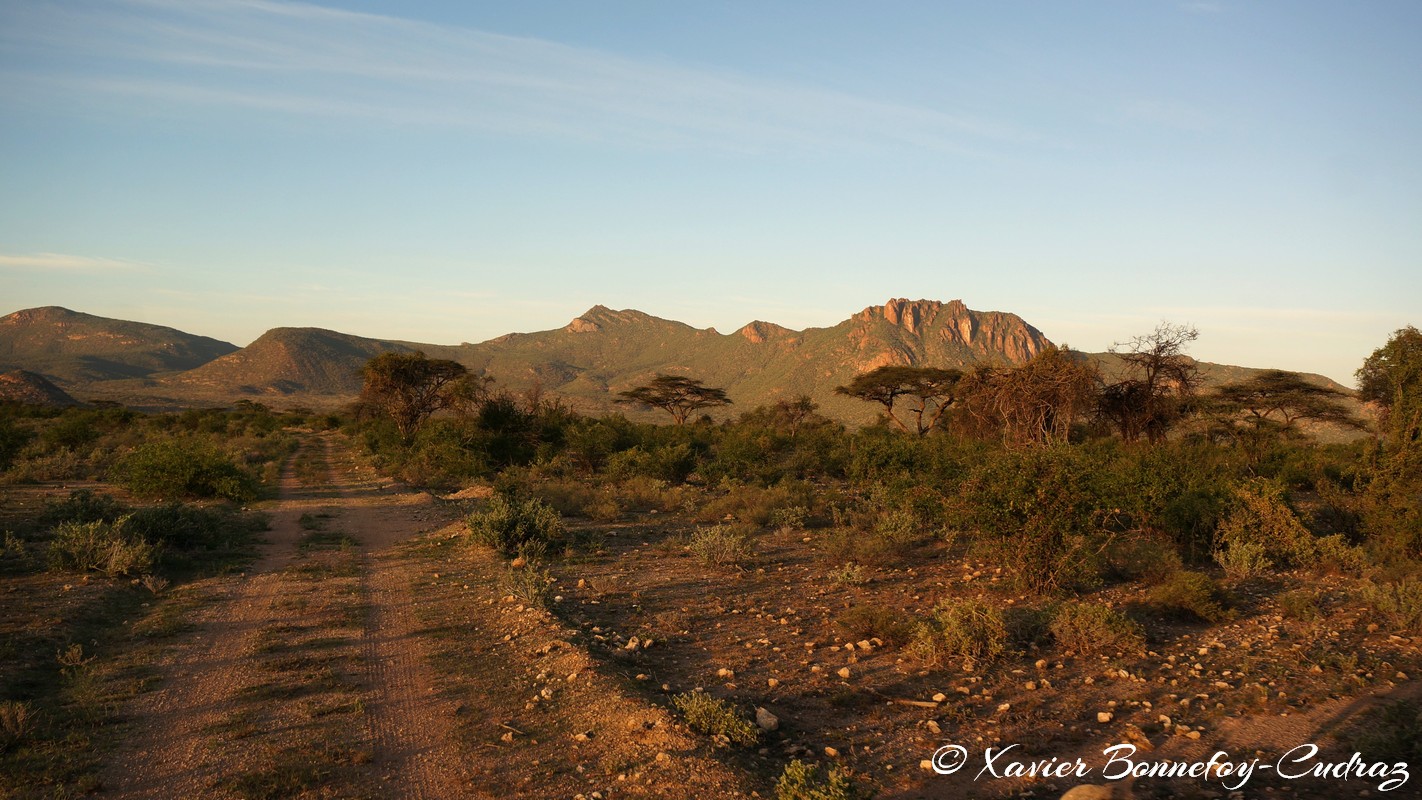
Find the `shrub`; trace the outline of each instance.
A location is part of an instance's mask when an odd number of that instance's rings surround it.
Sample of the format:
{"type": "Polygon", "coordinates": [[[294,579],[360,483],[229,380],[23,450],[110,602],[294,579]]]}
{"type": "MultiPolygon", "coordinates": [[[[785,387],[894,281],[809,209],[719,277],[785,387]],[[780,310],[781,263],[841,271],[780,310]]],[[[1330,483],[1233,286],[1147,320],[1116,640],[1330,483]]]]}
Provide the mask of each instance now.
{"type": "Polygon", "coordinates": [[[47,501],[41,517],[41,524],[50,527],[66,522],[75,522],[114,521],[128,513],[129,509],[110,495],[106,494],[97,494],[88,489],[72,490],[67,499],[47,501]]]}
{"type": "Polygon", "coordinates": [[[530,565],[522,567],[505,567],[504,571],[499,577],[498,586],[501,594],[511,595],[529,606],[547,607],[551,598],[553,579],[550,573],[530,565]]]}
{"type": "Polygon", "coordinates": [[[174,502],[166,504],[138,509],[129,515],[126,524],[126,529],[148,541],[162,544],[167,548],[190,550],[213,546],[230,531],[228,525],[235,515],[218,510],[174,502]]]}
{"type": "Polygon", "coordinates": [[[113,522],[95,521],[86,523],[68,522],[62,523],[55,529],[50,548],[50,563],[57,569],[97,570],[111,576],[145,573],[151,569],[157,559],[157,550],[154,545],[126,530],[127,517],[113,522]]]}
{"type": "Polygon", "coordinates": [[[704,563],[710,565],[736,565],[751,555],[752,549],[748,526],[723,524],[708,528],[699,529],[692,535],[689,545],[691,553],[704,563]]]}
{"type": "Polygon", "coordinates": [[[778,529],[804,529],[809,515],[808,509],[802,505],[774,509],[769,516],[769,524],[778,529]]]}
{"type": "Polygon", "coordinates": [[[1064,603],[1058,610],[1050,626],[1051,632],[1059,645],[1080,654],[1089,654],[1140,649],[1144,643],[1143,633],[1139,625],[1117,610],[1098,603],[1064,603]]]}
{"type": "Polygon", "coordinates": [[[1269,482],[1256,480],[1240,488],[1236,494],[1236,505],[1218,526],[1216,560],[1229,571],[1231,564],[1236,571],[1269,569],[1265,564],[1281,567],[1312,566],[1318,561],[1318,549],[1312,535],[1285,502],[1282,488],[1269,482]],[[1246,552],[1232,556],[1228,551],[1242,547],[1246,552]]]}
{"type": "Polygon", "coordinates": [[[34,436],[33,432],[28,429],[17,424],[7,416],[0,416],[0,472],[9,469],[15,459],[34,436]]]}
{"type": "Polygon", "coordinates": [[[993,661],[1005,651],[1007,640],[1007,627],[1002,612],[986,601],[977,599],[948,599],[938,605],[929,621],[921,626],[915,637],[916,649],[929,661],[938,663],[945,659],[961,659],[965,669],[974,669],[980,664],[993,661]]]}
{"type": "Polygon", "coordinates": [[[861,585],[869,581],[864,566],[848,562],[836,569],[829,572],[828,577],[834,584],[851,585],[861,585]]]}
{"type": "Polygon", "coordinates": [[[1113,541],[1105,552],[1105,567],[1115,576],[1129,580],[1139,580],[1154,584],[1166,579],[1177,573],[1183,566],[1179,553],[1171,544],[1143,536],[1126,536],[1113,541]]]}
{"type": "Polygon", "coordinates": [[[903,645],[913,636],[913,625],[908,615],[901,611],[883,606],[871,604],[861,604],[852,607],[837,617],[836,624],[851,639],[856,641],[877,638],[887,646],[903,645]]]}
{"type": "Polygon", "coordinates": [[[16,701],[0,701],[0,753],[8,750],[27,738],[35,729],[37,718],[29,703],[16,701]]]}
{"type": "Polygon", "coordinates": [[[1385,621],[1396,630],[1406,632],[1422,632],[1422,579],[1414,577],[1407,577],[1397,582],[1380,584],[1369,582],[1362,587],[1362,599],[1385,621]]]}
{"type": "Polygon", "coordinates": [[[645,449],[640,445],[607,457],[607,475],[617,478],[643,476],[663,480],[673,484],[682,483],[696,469],[697,457],[690,444],[682,443],[645,449]]]}
{"type": "Polygon", "coordinates": [[[558,512],[546,503],[536,498],[520,499],[501,493],[492,496],[484,510],[471,513],[466,520],[471,539],[476,543],[491,547],[509,557],[531,550],[545,550],[551,545],[564,542],[567,531],[558,512]]]}
{"type": "Polygon", "coordinates": [[[861,518],[857,524],[871,526],[866,530],[862,527],[836,529],[824,537],[824,549],[828,556],[837,561],[862,563],[873,566],[885,566],[899,562],[924,540],[925,534],[916,516],[910,512],[902,510],[894,510],[874,516],[867,521],[861,518]]]}
{"type": "Polygon", "coordinates": [[[1278,598],[1279,605],[1284,614],[1291,618],[1306,622],[1318,619],[1322,614],[1320,597],[1316,592],[1305,589],[1296,589],[1281,594],[1278,598]]]}
{"type": "Polygon", "coordinates": [[[824,777],[820,778],[818,766],[795,759],[787,764],[775,786],[775,800],[856,800],[860,795],[855,789],[847,773],[839,766],[832,766],[824,777]]]}
{"type": "Polygon", "coordinates": [[[1103,465],[1097,454],[1066,446],[1004,452],[984,461],[961,486],[949,522],[959,529],[980,532],[990,550],[995,548],[1010,576],[1020,587],[1038,592],[1094,583],[1097,566],[1094,562],[1110,509],[1096,484],[1103,465]]]}
{"type": "Polygon", "coordinates": [[[715,521],[730,516],[739,521],[763,525],[771,524],[775,514],[791,508],[805,508],[811,499],[808,485],[792,482],[784,482],[768,488],[736,484],[732,481],[726,481],[731,484],[728,493],[707,503],[696,516],[699,520],[707,522],[715,521]]]}
{"type": "Polygon", "coordinates": [[[705,735],[725,737],[731,743],[744,746],[754,745],[760,737],[759,728],[733,705],[703,692],[691,692],[676,695],[672,699],[672,705],[681,712],[692,729],[705,735]]]}
{"type": "Polygon", "coordinates": [[[1422,762],[1422,705],[1413,700],[1402,700],[1386,704],[1370,715],[1349,738],[1351,746],[1371,762],[1414,764],[1422,762]]]}
{"type": "Polygon", "coordinates": [[[1152,589],[1148,596],[1149,603],[1170,612],[1186,614],[1208,622],[1219,622],[1231,618],[1232,614],[1219,603],[1219,590],[1214,581],[1204,573],[1189,571],[1177,571],[1169,578],[1152,589]]]}
{"type": "Polygon", "coordinates": [[[1230,578],[1243,579],[1257,576],[1274,569],[1274,563],[1266,556],[1266,549],[1263,544],[1251,542],[1239,542],[1215,552],[1215,560],[1230,578]]]}
{"type": "Polygon", "coordinates": [[[143,444],[115,464],[116,480],[139,497],[150,498],[178,497],[219,498],[240,502],[256,498],[258,480],[213,446],[195,439],[167,439],[143,444]]]}

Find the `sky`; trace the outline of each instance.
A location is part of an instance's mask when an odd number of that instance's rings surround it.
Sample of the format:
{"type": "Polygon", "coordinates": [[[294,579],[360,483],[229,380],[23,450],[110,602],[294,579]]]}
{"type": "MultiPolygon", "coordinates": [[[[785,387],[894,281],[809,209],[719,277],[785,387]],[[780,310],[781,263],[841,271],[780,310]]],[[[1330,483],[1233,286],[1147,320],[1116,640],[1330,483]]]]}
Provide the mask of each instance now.
{"type": "Polygon", "coordinates": [[[1172,321],[1201,331],[1190,352],[1201,360],[1322,373],[1351,386],[1355,368],[1396,329],[1422,320],[1422,5],[1411,0],[972,2],[453,2],[166,0],[0,0],[0,314],[42,304],[155,323],[245,344],[273,326],[318,326],[366,336],[448,344],[559,327],[597,303],[729,332],[756,318],[795,328],[831,325],[892,297],[962,300],[972,309],[1016,312],[1054,341],[1095,352],[1172,321]]]}

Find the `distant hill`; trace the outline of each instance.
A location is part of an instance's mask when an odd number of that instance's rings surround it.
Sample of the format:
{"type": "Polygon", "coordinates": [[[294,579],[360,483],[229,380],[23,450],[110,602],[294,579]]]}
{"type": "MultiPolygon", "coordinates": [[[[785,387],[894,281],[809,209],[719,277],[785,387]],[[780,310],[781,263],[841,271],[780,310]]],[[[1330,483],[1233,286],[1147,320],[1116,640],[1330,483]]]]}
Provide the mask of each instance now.
{"type": "Polygon", "coordinates": [[[246,347],[184,372],[157,378],[158,385],[166,392],[214,398],[260,395],[290,396],[309,395],[328,395],[345,396],[357,394],[362,386],[361,369],[368,360],[383,352],[412,352],[423,349],[431,357],[447,357],[446,351],[458,349],[366,338],[317,328],[278,328],[270,330],[246,347]]]}
{"type": "Polygon", "coordinates": [[[32,405],[65,407],[79,405],[75,399],[41,375],[23,370],[13,370],[0,374],[0,402],[11,402],[32,405]]]}
{"type": "Polygon", "coordinates": [[[628,410],[615,403],[617,392],[636,386],[658,373],[687,375],[725,389],[736,404],[725,413],[736,413],[779,398],[808,394],[831,416],[854,422],[869,422],[877,412],[862,402],[834,394],[833,389],[863,371],[887,364],[957,366],[987,362],[1022,364],[1050,343],[1043,334],[1013,313],[971,311],[961,301],[895,300],[865,309],[833,327],[793,331],[768,322],[755,321],[728,335],[628,310],[616,311],[597,305],[559,330],[511,335],[465,347],[457,359],[516,390],[537,384],[586,411],[628,410]]]}
{"type": "MultiPolygon", "coordinates": [[[[429,357],[456,360],[475,372],[495,377],[497,387],[520,391],[536,386],[588,414],[618,410],[642,419],[660,419],[659,413],[617,403],[618,394],[660,373],[686,375],[725,389],[735,404],[719,413],[730,416],[782,398],[809,395],[831,417],[856,425],[874,420],[879,407],[833,393],[859,373],[885,364],[963,367],[986,363],[1008,365],[1023,364],[1051,343],[1041,332],[1013,313],[969,310],[962,302],[896,299],[861,310],[836,326],[795,330],[757,320],[727,335],[636,311],[595,306],[558,330],[507,334],[479,344],[441,345],[369,338],[317,328],[276,328],[244,348],[158,326],[104,319],[56,308],[24,310],[0,319],[0,362],[44,374],[85,399],[103,398],[141,407],[227,404],[241,397],[257,397],[280,404],[329,406],[349,401],[360,392],[360,368],[378,353],[424,351],[429,357]]],[[[1244,379],[1259,369],[1200,363],[1206,387],[1244,379]]],[[[1120,357],[1102,353],[1086,354],[1108,377],[1120,371],[1120,357]]],[[[1322,376],[1308,376],[1317,383],[1348,391],[1322,376]]]]}
{"type": "Polygon", "coordinates": [[[0,370],[22,369],[41,374],[69,389],[103,381],[146,377],[155,373],[188,370],[239,349],[233,344],[156,325],[104,318],[57,307],[44,307],[15,312],[0,319],[0,370]]]}

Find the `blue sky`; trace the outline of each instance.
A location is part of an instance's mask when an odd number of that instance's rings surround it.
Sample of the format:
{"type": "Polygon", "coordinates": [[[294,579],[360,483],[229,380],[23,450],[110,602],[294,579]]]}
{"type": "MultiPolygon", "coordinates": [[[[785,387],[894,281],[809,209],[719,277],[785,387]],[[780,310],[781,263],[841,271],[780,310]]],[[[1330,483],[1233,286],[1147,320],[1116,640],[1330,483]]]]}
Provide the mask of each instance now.
{"type": "Polygon", "coordinates": [[[216,0],[0,1],[0,313],[42,304],[164,324],[244,344],[274,325],[313,325],[366,335],[450,344],[560,326],[597,302],[729,331],[755,318],[795,327],[830,325],[891,297],[962,299],[973,309],[1016,311],[1056,341],[1098,351],[1169,320],[1201,329],[1193,354],[1207,360],[1321,372],[1342,381],[1398,326],[1422,323],[1422,8],[1416,2],[980,2],[976,3],[348,2],[313,4],[216,0]]]}

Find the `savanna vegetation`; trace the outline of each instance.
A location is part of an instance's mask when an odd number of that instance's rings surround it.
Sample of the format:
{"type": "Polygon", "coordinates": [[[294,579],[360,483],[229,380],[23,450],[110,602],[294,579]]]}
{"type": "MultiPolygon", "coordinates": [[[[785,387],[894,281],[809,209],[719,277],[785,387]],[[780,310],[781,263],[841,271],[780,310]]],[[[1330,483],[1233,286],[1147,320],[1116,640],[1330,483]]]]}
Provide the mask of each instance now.
{"type": "MultiPolygon", "coordinates": [[[[49,410],[11,406],[0,412],[0,481],[5,486],[3,571],[34,590],[14,619],[55,616],[53,627],[6,627],[0,704],[5,768],[60,784],[113,710],[94,689],[93,648],[145,634],[143,603],[194,577],[240,564],[260,523],[241,508],[271,492],[303,429],[340,429],[391,478],[442,493],[483,485],[493,496],[468,506],[465,543],[505,559],[498,592],[578,626],[617,663],[654,664],[665,678],[663,704],[722,748],[751,749],[769,738],[759,705],[776,701],[797,710],[801,732],[887,713],[869,709],[906,699],[930,716],[888,739],[907,751],[951,722],[1003,740],[1030,731],[1044,742],[1080,742],[1092,720],[1130,719],[1142,736],[1196,735],[1224,716],[1291,710],[1312,699],[1351,694],[1422,666],[1412,640],[1422,632],[1422,335],[1401,329],[1358,370],[1366,417],[1340,393],[1278,370],[1207,389],[1185,352],[1196,331],[1165,324],[1119,347],[1121,370],[1108,377],[1067,348],[1049,348],[1022,366],[987,365],[965,370],[896,366],[867,371],[838,390],[884,409],[879,423],[853,430],[822,415],[807,397],[787,397],[720,422],[696,414],[735,399],[690,377],[662,376],[621,396],[669,412],[670,426],[581,414],[539,391],[514,394],[452,362],[388,353],[369,362],[362,401],[347,414],[276,413],[251,402],[227,410],[145,415],[114,407],[49,410]],[[1096,681],[1138,679],[1144,688],[1104,695],[1096,681]],[[1238,643],[1255,634],[1286,652],[1278,659],[1238,643]],[[781,651],[805,649],[803,684],[780,670],[800,669],[781,651]],[[679,647],[718,654],[705,664],[676,655],[679,647]],[[1070,684],[1081,691],[1069,697],[1032,694],[1070,684]],[[1162,714],[1151,705],[1167,692],[1177,706],[1162,714]],[[855,691],[862,669],[883,680],[855,691]],[[1351,433],[1319,442],[1320,430],[1351,433]],[[1294,647],[1273,639],[1286,627],[1294,647]]],[[[768,777],[781,797],[851,796],[876,763],[868,746],[848,768],[836,762],[821,777],[809,751],[785,737],[768,777]]],[[[102,679],[142,683],[128,665],[102,679]]]]}
{"type": "MultiPolygon", "coordinates": [[[[711,576],[776,572],[812,559],[780,596],[832,597],[844,605],[829,628],[874,648],[898,648],[924,669],[1001,675],[1057,660],[1109,658],[1132,674],[1190,637],[1207,638],[1240,620],[1311,614],[1308,636],[1319,636],[1329,615],[1363,621],[1344,638],[1376,632],[1418,635],[1417,567],[1422,556],[1421,350],[1414,329],[1401,330],[1360,369],[1366,409],[1296,374],[1273,370],[1224,386],[1204,387],[1186,350],[1196,331],[1164,325],[1117,348],[1122,369],[1108,378],[1068,348],[1049,348],[1027,364],[958,370],[887,366],[862,374],[838,391],[883,407],[880,423],[853,431],[821,415],[807,398],[788,398],[720,422],[692,417],[699,404],[667,405],[675,425],[639,424],[618,415],[587,417],[542,394],[512,395],[486,379],[475,401],[429,419],[406,439],[391,418],[368,413],[353,430],[385,470],[417,485],[451,489],[482,481],[498,492],[489,509],[470,517],[471,541],[487,543],[542,576],[542,586],[572,579],[606,545],[576,532],[631,526],[655,513],[668,555],[686,555],[711,576]],[[911,611],[894,585],[913,585],[911,611]]],[[[1403,661],[1397,652],[1342,664],[1325,652],[1353,650],[1357,641],[1309,644],[1314,654],[1296,666],[1342,673],[1319,685],[1324,696],[1403,661]]],[[[1240,692],[1289,707],[1279,671],[1244,680],[1237,669],[1225,672],[1240,692]]],[[[623,393],[630,401],[674,403],[659,381],[623,393]]],[[[1162,724],[1147,713],[1140,724],[1151,732],[1190,733],[1180,714],[1162,724]]]]}

